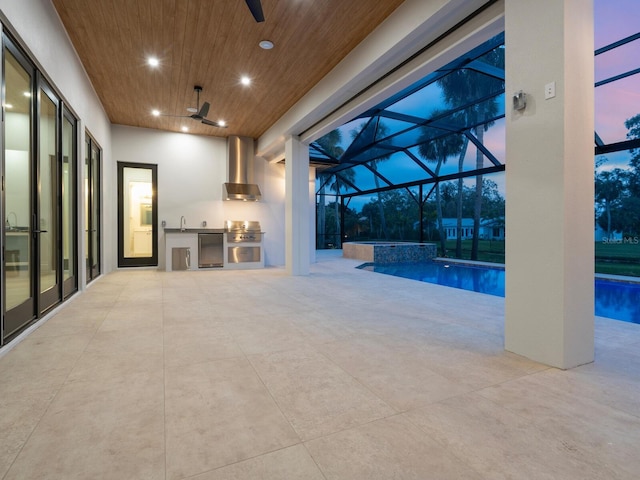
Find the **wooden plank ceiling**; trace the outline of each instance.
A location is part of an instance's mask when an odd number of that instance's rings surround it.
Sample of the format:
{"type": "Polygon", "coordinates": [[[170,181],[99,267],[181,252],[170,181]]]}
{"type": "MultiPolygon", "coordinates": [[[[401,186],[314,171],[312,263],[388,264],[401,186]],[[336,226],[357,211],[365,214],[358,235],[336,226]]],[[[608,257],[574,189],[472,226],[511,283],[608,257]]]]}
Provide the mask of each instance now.
{"type": "Polygon", "coordinates": [[[256,24],[244,0],[52,0],[112,123],[179,132],[186,125],[191,133],[216,136],[239,135],[257,138],[263,133],[401,4],[403,0],[261,0],[266,21],[256,24]],[[223,118],[229,126],[225,129],[205,125],[194,119],[150,115],[153,109],[172,115],[190,115],[186,107],[196,107],[195,85],[203,86],[200,101],[212,104],[207,119],[217,121],[223,118]],[[161,65],[154,70],[145,63],[148,56],[158,56],[161,65]],[[263,50],[257,44],[266,39],[276,44],[272,50],[263,50]],[[239,79],[244,74],[253,80],[249,87],[240,86],[239,79]]]}

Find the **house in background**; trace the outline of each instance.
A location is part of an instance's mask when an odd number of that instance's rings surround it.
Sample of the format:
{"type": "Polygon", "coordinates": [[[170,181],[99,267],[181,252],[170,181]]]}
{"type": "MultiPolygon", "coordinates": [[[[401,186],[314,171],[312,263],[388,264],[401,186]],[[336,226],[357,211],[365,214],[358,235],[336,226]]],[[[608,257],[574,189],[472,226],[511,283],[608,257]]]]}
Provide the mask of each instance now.
{"type": "MultiPolygon", "coordinates": [[[[481,219],[480,233],[479,238],[485,240],[505,240],[505,226],[504,219],[481,219]]],[[[442,220],[447,239],[457,239],[457,218],[443,218],[442,220]]],[[[474,222],[472,218],[462,218],[462,240],[469,240],[473,238],[474,227],[474,222]]]]}

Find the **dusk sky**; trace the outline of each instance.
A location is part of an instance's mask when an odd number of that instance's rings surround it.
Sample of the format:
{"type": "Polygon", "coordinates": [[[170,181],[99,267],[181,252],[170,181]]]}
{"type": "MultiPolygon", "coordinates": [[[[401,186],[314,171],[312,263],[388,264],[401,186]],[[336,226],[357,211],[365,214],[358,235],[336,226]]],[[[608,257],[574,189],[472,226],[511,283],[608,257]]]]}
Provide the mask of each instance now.
{"type": "MultiPolygon", "coordinates": [[[[625,140],[627,131],[624,125],[625,120],[640,113],[640,73],[630,77],[595,88],[595,129],[606,144],[625,140]]],[[[594,16],[595,20],[594,41],[594,50],[634,34],[640,32],[640,0],[594,0],[594,16]]],[[[597,81],[638,68],[640,60],[640,39],[598,56],[595,59],[595,80],[597,81]]],[[[438,84],[433,84],[416,94],[393,105],[388,109],[414,115],[424,117],[444,103],[438,84]]],[[[498,122],[486,132],[484,142],[487,147],[501,162],[505,161],[504,119],[498,122]]],[[[391,174],[392,170],[404,166],[404,175],[413,179],[424,177],[420,174],[417,178],[417,169],[409,162],[398,162],[391,158],[386,167],[392,179],[399,182],[398,173],[391,174]]],[[[600,168],[609,169],[627,166],[630,156],[628,152],[606,155],[608,161],[600,168]]],[[[357,169],[356,183],[364,189],[375,188],[371,172],[362,167],[357,169]]],[[[351,132],[365,121],[361,119],[342,126],[344,149],[351,143],[351,132]]],[[[456,159],[451,159],[442,169],[441,174],[453,173],[457,170],[456,159]]],[[[464,163],[472,168],[475,163],[475,148],[469,147],[464,163]]],[[[489,177],[497,183],[504,195],[504,173],[489,177]]],[[[394,131],[403,127],[399,125],[389,127],[394,131]]],[[[474,184],[475,180],[467,179],[466,184],[474,184]]],[[[381,162],[379,169],[385,168],[381,162]]]]}

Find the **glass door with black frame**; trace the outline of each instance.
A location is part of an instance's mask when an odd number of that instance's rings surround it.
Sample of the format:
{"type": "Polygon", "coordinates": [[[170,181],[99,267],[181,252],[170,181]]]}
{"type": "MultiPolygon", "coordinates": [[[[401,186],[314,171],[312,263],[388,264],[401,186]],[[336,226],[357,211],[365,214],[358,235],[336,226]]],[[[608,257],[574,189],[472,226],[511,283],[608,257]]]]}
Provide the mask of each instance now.
{"type": "Polygon", "coordinates": [[[156,185],[157,181],[157,165],[118,162],[118,263],[119,267],[138,266],[157,266],[158,262],[156,185]]]}

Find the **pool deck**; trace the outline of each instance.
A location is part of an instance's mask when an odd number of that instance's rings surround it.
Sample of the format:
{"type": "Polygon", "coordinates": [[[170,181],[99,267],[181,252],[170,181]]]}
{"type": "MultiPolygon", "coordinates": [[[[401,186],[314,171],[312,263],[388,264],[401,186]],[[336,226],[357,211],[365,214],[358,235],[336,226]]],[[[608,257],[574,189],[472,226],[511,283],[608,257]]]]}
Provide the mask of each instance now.
{"type": "Polygon", "coordinates": [[[233,478],[340,479],[488,479],[637,480],[640,469],[640,325],[595,318],[595,362],[566,371],[548,367],[504,350],[504,298],[358,270],[359,260],[342,258],[341,250],[319,252],[308,276],[290,276],[282,269],[188,272],[124,269],[99,277],[88,289],[61,307],[0,359],[0,375],[6,380],[1,394],[0,477],[6,480],[41,478],[73,480],[91,478],[229,479],[233,478]]]}

